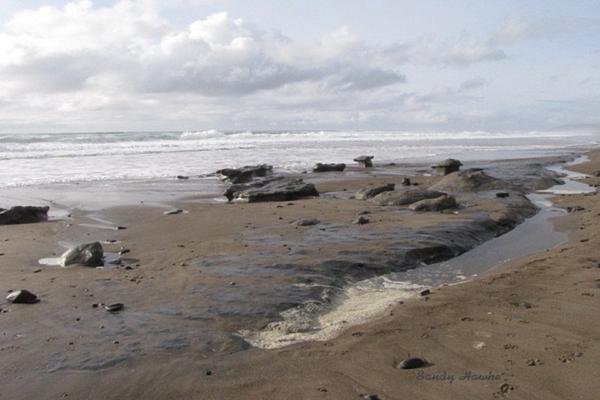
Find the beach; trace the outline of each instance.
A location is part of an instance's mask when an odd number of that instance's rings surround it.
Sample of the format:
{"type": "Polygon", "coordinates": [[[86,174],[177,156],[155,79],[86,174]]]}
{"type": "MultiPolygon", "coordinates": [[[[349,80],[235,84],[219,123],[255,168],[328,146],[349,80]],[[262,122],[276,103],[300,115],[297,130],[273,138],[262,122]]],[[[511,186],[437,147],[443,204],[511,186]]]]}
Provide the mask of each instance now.
{"type": "MultiPolygon", "coordinates": [[[[144,203],[115,207],[70,210],[67,216],[41,223],[1,226],[0,247],[3,291],[29,289],[41,298],[39,304],[2,304],[0,348],[2,368],[0,398],[147,399],[403,399],[507,398],[526,399],[594,399],[600,388],[594,368],[600,358],[597,299],[600,282],[600,249],[595,246],[600,212],[595,194],[555,195],[553,205],[573,211],[552,220],[556,230],[567,233],[568,240],[548,250],[522,256],[478,276],[431,288],[426,296],[418,286],[362,323],[339,321],[329,336],[281,343],[269,349],[253,346],[247,338],[272,323],[279,313],[296,305],[315,288],[299,288],[295,299],[286,288],[301,286],[287,274],[267,268],[288,256],[293,267],[311,265],[339,256],[389,252],[399,226],[427,231],[445,220],[461,222],[472,214],[388,212],[351,198],[362,186],[401,181],[410,169],[411,184],[427,188],[441,179],[423,172],[424,167],[381,166],[370,172],[351,167],[346,173],[312,177],[321,196],[309,199],[251,204],[229,204],[213,201],[211,196],[175,199],[167,204],[144,203]],[[109,254],[122,253],[122,263],[101,268],[40,266],[39,259],[60,256],[66,244],[100,240],[109,254]],[[416,356],[428,361],[425,367],[412,370],[398,369],[399,361],[416,356]],[[293,223],[304,218],[318,219],[326,228],[310,231],[293,223]],[[126,307],[118,313],[107,313],[99,304],[123,303],[126,307]],[[352,223],[365,209],[370,223],[359,226],[352,223]],[[335,246],[329,246],[324,231],[335,234],[335,246]],[[361,232],[353,237],[346,232],[361,232]]],[[[589,161],[568,168],[589,175],[583,182],[599,185],[600,151],[588,152],[589,161]]],[[[473,213],[505,212],[495,201],[481,200],[466,210],[473,213]]],[[[350,276],[348,282],[358,281],[361,276],[350,276]]]]}

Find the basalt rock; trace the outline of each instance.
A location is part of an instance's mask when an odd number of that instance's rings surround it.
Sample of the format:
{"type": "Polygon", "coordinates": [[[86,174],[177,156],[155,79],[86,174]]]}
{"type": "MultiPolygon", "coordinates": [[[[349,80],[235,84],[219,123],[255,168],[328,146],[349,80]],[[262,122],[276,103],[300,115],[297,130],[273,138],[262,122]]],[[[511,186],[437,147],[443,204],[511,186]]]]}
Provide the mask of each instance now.
{"type": "Polygon", "coordinates": [[[459,161],[451,158],[445,160],[431,166],[434,175],[439,175],[444,176],[454,172],[458,171],[463,164],[459,161]]]}
{"type": "Polygon", "coordinates": [[[521,192],[522,190],[520,187],[510,182],[492,177],[482,171],[478,170],[476,171],[463,171],[455,172],[445,176],[442,180],[430,187],[430,189],[450,193],[455,193],[474,192],[496,190],[504,191],[509,190],[521,192]]]}
{"type": "Polygon", "coordinates": [[[34,206],[16,206],[8,209],[0,209],[0,225],[20,224],[29,223],[34,223],[48,220],[48,215],[49,207],[47,206],[40,207],[34,206]]]}
{"type": "Polygon", "coordinates": [[[291,201],[311,197],[319,196],[318,191],[312,183],[305,183],[302,179],[292,178],[285,178],[271,180],[247,187],[233,185],[224,193],[230,202],[243,202],[248,203],[278,201],[291,201]]]}
{"type": "Polygon", "coordinates": [[[326,164],[318,163],[313,167],[312,171],[315,172],[341,172],[345,170],[346,166],[347,165],[343,163],[331,164],[326,164]]]}
{"type": "Polygon", "coordinates": [[[364,167],[367,168],[373,167],[372,158],[373,160],[374,156],[370,156],[362,155],[364,156],[360,156],[354,159],[354,161],[358,163],[364,167]]]}
{"type": "Polygon", "coordinates": [[[393,184],[379,185],[381,186],[371,185],[362,188],[357,191],[356,196],[355,194],[356,199],[363,200],[375,197],[376,196],[381,193],[395,190],[395,184],[391,183],[393,184]]]}
{"type": "Polygon", "coordinates": [[[414,203],[409,206],[409,209],[416,211],[442,211],[448,209],[457,207],[458,203],[454,197],[447,195],[443,195],[433,199],[425,199],[414,203]]]}
{"type": "Polygon", "coordinates": [[[250,166],[245,166],[241,168],[236,169],[232,168],[221,169],[216,172],[220,180],[224,182],[228,182],[234,184],[245,183],[250,182],[254,179],[258,177],[266,177],[272,173],[272,165],[263,164],[262,165],[250,166]]]}
{"type": "Polygon", "coordinates": [[[426,199],[430,199],[437,198],[445,194],[445,193],[433,190],[417,188],[418,189],[404,189],[384,192],[368,200],[368,201],[378,205],[387,206],[397,206],[408,205],[426,199]]]}
{"type": "Polygon", "coordinates": [[[66,251],[60,258],[60,263],[62,266],[66,266],[78,264],[84,266],[95,267],[104,265],[104,255],[101,243],[96,241],[94,242],[81,244],[66,251]]]}
{"type": "Polygon", "coordinates": [[[27,290],[23,289],[24,290],[20,290],[12,292],[6,297],[6,300],[11,303],[18,304],[31,304],[39,302],[38,296],[34,294],[27,290]]]}

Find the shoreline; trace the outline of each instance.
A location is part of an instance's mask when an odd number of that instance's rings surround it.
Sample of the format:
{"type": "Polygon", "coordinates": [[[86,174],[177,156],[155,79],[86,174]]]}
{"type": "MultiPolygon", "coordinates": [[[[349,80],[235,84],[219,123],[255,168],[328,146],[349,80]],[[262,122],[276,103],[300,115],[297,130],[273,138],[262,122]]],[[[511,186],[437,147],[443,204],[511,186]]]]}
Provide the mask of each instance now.
{"type": "MultiPolygon", "coordinates": [[[[377,385],[373,386],[371,391],[367,390],[367,386],[363,385],[364,389],[358,389],[356,382],[365,382],[363,378],[359,379],[355,375],[361,371],[376,360],[383,358],[389,358],[388,354],[378,354],[384,349],[380,346],[379,351],[374,351],[372,354],[364,353],[367,349],[371,349],[375,344],[369,343],[365,343],[365,336],[373,335],[386,337],[388,333],[393,331],[409,333],[413,329],[397,328],[384,328],[392,330],[388,331],[384,330],[378,330],[396,316],[396,320],[398,314],[404,314],[408,312],[413,308],[423,308],[440,306],[439,301],[444,298],[445,291],[456,291],[450,287],[444,287],[433,290],[426,303],[419,299],[412,300],[394,308],[390,313],[395,315],[384,316],[380,319],[369,323],[364,330],[354,327],[335,338],[323,343],[313,342],[307,342],[293,345],[278,350],[268,351],[257,349],[252,349],[228,355],[228,348],[234,344],[223,340],[215,342],[221,349],[221,353],[207,358],[200,352],[188,353],[190,349],[194,349],[196,345],[194,342],[190,343],[189,339],[178,338],[174,332],[164,331],[165,336],[171,335],[170,341],[171,349],[167,352],[162,351],[160,346],[153,352],[146,353],[138,358],[121,360],[113,366],[96,362],[98,368],[93,371],[95,378],[83,376],[75,371],[68,369],[58,369],[57,371],[43,377],[37,377],[26,374],[26,371],[20,370],[22,375],[28,376],[36,381],[32,387],[36,387],[38,383],[48,385],[57,393],[62,390],[64,393],[68,393],[76,398],[85,398],[86,388],[85,383],[92,379],[99,379],[103,382],[117,382],[127,376],[135,382],[140,382],[140,369],[144,374],[148,374],[149,378],[143,378],[144,382],[147,379],[157,379],[166,386],[160,389],[156,386],[159,382],[148,383],[144,388],[137,385],[125,388],[123,392],[120,391],[121,397],[132,398],[139,395],[149,398],[162,398],[158,396],[168,397],[175,393],[180,393],[181,398],[243,398],[249,387],[253,388],[256,391],[258,398],[313,398],[317,397],[330,398],[353,398],[351,397],[343,397],[350,393],[359,394],[363,393],[368,394],[377,389],[377,385]],[[337,375],[340,371],[352,367],[346,365],[344,358],[353,347],[355,343],[362,343],[357,350],[356,356],[360,358],[361,363],[357,364],[362,366],[354,369],[346,374],[346,378],[340,378],[340,382],[334,380],[328,380],[332,371],[339,371],[332,375],[337,375]],[[178,371],[195,371],[189,373],[184,376],[178,376],[176,371],[166,371],[159,369],[153,364],[153,360],[159,360],[167,365],[171,368],[178,371]],[[303,378],[301,382],[296,381],[294,386],[291,380],[293,376],[285,375],[285,371],[289,371],[291,375],[296,368],[312,378],[307,380],[303,378]],[[269,380],[269,376],[278,376],[283,375],[285,381],[291,384],[290,388],[286,388],[269,380]],[[304,391],[316,385],[321,379],[325,382],[320,386],[304,393],[304,391]],[[66,379],[64,383],[58,383],[54,381],[56,375],[60,375],[62,379],[66,379]],[[351,381],[355,382],[347,387],[348,383],[347,379],[353,376],[355,377],[351,381]],[[251,365],[256,365],[260,366],[260,371],[254,371],[251,365]],[[175,383],[182,384],[187,390],[177,388],[175,383]],[[193,382],[202,381],[197,385],[200,387],[194,387],[193,382]],[[316,370],[321,371],[322,375],[315,375],[316,370]],[[174,363],[180,363],[185,366],[179,366],[175,367],[174,363]],[[328,366],[327,359],[331,360],[333,364],[328,366]],[[286,364],[287,361],[291,362],[292,366],[286,364]],[[315,372],[311,369],[316,366],[315,372]],[[318,389],[326,389],[324,392],[318,389]],[[211,370],[211,374],[206,373],[211,370]],[[229,392],[229,396],[224,394],[229,392]],[[335,367],[331,370],[332,365],[335,367]],[[138,372],[133,371],[134,368],[138,372]],[[277,394],[275,397],[273,393],[277,394]]],[[[164,269],[174,268],[179,272],[184,273],[190,262],[198,256],[198,252],[203,245],[202,235],[199,237],[196,231],[199,227],[183,227],[181,232],[171,231],[172,235],[169,239],[171,244],[177,243],[182,246],[179,252],[170,251],[165,252],[167,245],[164,245],[165,249],[158,248],[148,254],[151,261],[145,261],[155,265],[163,265],[164,269]],[[189,241],[191,237],[195,237],[193,241],[189,241]]],[[[246,251],[244,245],[250,244],[239,240],[239,233],[227,229],[234,225],[234,216],[221,213],[217,216],[212,216],[208,214],[203,214],[202,222],[213,229],[205,234],[213,238],[213,243],[206,245],[214,247],[201,250],[208,251],[226,252],[229,256],[233,253],[242,255],[246,251]]],[[[74,283],[62,285],[66,288],[74,289],[73,292],[77,292],[76,296],[83,297],[88,292],[88,297],[92,294],[99,293],[102,286],[102,292],[106,295],[112,293],[113,295],[126,293],[120,288],[106,289],[107,281],[119,280],[122,284],[125,280],[122,276],[118,278],[117,273],[121,273],[124,271],[114,271],[108,270],[100,271],[95,277],[93,283],[86,278],[86,271],[72,269],[68,272],[76,275],[67,279],[65,271],[60,271],[59,275],[61,279],[69,280],[74,283]],[[76,281],[83,282],[87,282],[86,287],[81,294],[81,287],[71,288],[69,285],[77,285],[76,281]]],[[[139,286],[146,289],[145,296],[153,295],[148,289],[156,290],[157,285],[150,285],[146,286],[146,281],[151,280],[164,280],[165,287],[163,291],[167,292],[176,288],[186,288],[186,275],[178,276],[171,271],[162,271],[158,268],[154,270],[151,276],[140,268],[135,268],[131,275],[125,276],[130,282],[134,281],[136,289],[139,286]]],[[[282,212],[293,211],[290,215],[286,214],[284,218],[289,219],[296,216],[299,207],[283,207],[287,210],[278,209],[274,203],[270,207],[264,206],[259,215],[255,215],[258,208],[253,205],[228,205],[222,204],[217,207],[234,207],[246,209],[244,216],[246,225],[261,230],[260,222],[268,218],[274,220],[282,218],[282,212]]],[[[75,237],[88,234],[83,226],[76,227],[67,227],[68,223],[60,221],[54,224],[58,225],[52,228],[47,224],[43,227],[46,235],[51,237],[62,230],[62,234],[70,228],[71,233],[71,237],[75,237]]],[[[143,246],[139,239],[134,240],[135,236],[150,233],[137,231],[132,224],[128,229],[120,233],[122,237],[121,242],[131,247],[131,254],[138,255],[141,253],[140,249],[135,248],[136,245],[143,246]]],[[[258,243],[259,250],[265,252],[270,252],[269,256],[279,256],[283,250],[284,245],[293,240],[292,236],[281,242],[279,238],[275,243],[272,238],[263,243],[258,243]],[[273,248],[274,243],[277,247],[273,248]]],[[[211,284],[218,290],[226,290],[225,287],[231,283],[231,275],[226,274],[222,276],[213,276],[211,284]]],[[[24,244],[23,250],[32,241],[37,241],[33,235],[38,227],[28,226],[23,226],[15,229],[15,231],[20,231],[29,242],[24,244]]],[[[327,185],[331,189],[327,192],[343,193],[344,186],[350,185],[347,181],[340,180],[331,182],[327,185]]],[[[385,384],[381,383],[380,387],[395,387],[396,384],[390,376],[392,372],[398,374],[402,373],[406,376],[404,372],[396,369],[392,367],[392,371],[386,370],[385,376],[391,380],[385,384]]],[[[90,398],[100,398],[103,396],[109,396],[103,398],[112,398],[113,394],[108,395],[100,388],[88,389],[93,391],[88,393],[90,398]]],[[[355,210],[329,210],[329,212],[333,211],[337,218],[346,218],[353,215],[355,210]]],[[[129,215],[132,211],[128,208],[123,208],[121,212],[121,217],[125,220],[133,221],[141,215],[129,215]]],[[[91,342],[102,343],[107,354],[111,353],[110,347],[115,346],[107,346],[107,336],[103,332],[103,340],[99,340],[99,337],[91,338],[91,342]]],[[[398,393],[392,393],[388,390],[379,389],[379,397],[392,399],[401,397],[398,393]]],[[[158,224],[162,216],[146,213],[141,216],[148,219],[147,224],[158,224]]],[[[120,330],[127,325],[127,321],[125,317],[118,317],[120,321],[121,326],[115,325],[114,330],[110,332],[110,335],[118,335],[120,330]]],[[[125,340],[126,343],[117,343],[116,345],[126,345],[133,351],[141,345],[130,338],[125,340]]],[[[380,366],[365,374],[365,379],[367,376],[374,379],[374,383],[383,378],[374,376],[372,372],[380,370],[384,366],[380,366]]],[[[160,232],[153,233],[154,241],[146,239],[145,246],[152,243],[156,244],[160,243],[160,232]]],[[[65,334],[63,338],[69,337],[77,334],[78,329],[63,329],[61,333],[65,334]]],[[[425,370],[424,374],[428,374],[431,369],[436,367],[439,363],[435,358],[422,354],[435,365],[425,370]]],[[[475,285],[482,279],[489,279],[488,274],[486,276],[477,278],[473,281],[464,283],[461,288],[465,285],[475,285]]],[[[17,349],[6,348],[3,343],[3,354],[10,355],[11,353],[18,354],[17,349]]],[[[10,388],[15,389],[19,389],[18,380],[11,380],[7,378],[10,388]]],[[[2,258],[2,261],[9,260],[24,262],[24,258],[15,257],[2,258]]],[[[27,310],[26,316],[35,317],[34,307],[27,310]]],[[[70,346],[78,347],[78,340],[75,340],[73,345],[67,344],[66,351],[68,352],[70,346]]],[[[155,295],[162,296],[159,298],[165,300],[169,297],[163,297],[170,293],[161,293],[155,295]]],[[[51,243],[42,243],[40,248],[50,247],[51,243]]],[[[394,363],[387,360],[385,367],[389,368],[394,363]]],[[[58,294],[49,290],[44,297],[50,298],[49,294],[58,294]]],[[[401,352],[396,351],[395,358],[402,358],[401,352]]],[[[201,208],[207,205],[191,204],[191,206],[201,208]]],[[[108,236],[115,233],[107,229],[105,233],[108,236]]],[[[18,377],[19,373],[16,372],[7,376],[18,377]]],[[[504,382],[506,379],[506,373],[500,373],[504,382]]],[[[434,398],[432,392],[423,398],[434,398]]],[[[422,326],[422,321],[417,323],[411,319],[411,324],[415,322],[418,326],[422,326]]],[[[136,305],[143,305],[142,299],[140,298],[136,305]]],[[[138,295],[131,295],[132,302],[136,299],[138,295]]],[[[49,320],[45,321],[46,326],[52,326],[49,320]]],[[[399,348],[399,344],[397,343],[390,348],[399,348]]],[[[491,346],[487,345],[477,350],[482,350],[491,346]]],[[[575,166],[574,169],[590,168],[575,166]]],[[[83,303],[80,308],[86,307],[88,303],[83,303]]],[[[80,311],[80,313],[83,317],[87,312],[80,311]]],[[[298,201],[296,205],[303,205],[302,201],[298,201]]],[[[423,379],[418,382],[426,383],[426,379],[423,379]]],[[[456,387],[459,382],[455,381],[453,387],[456,387]]],[[[434,317],[429,311],[425,314],[434,317]]],[[[390,178],[387,176],[380,179],[385,180],[390,178]]],[[[159,316],[155,316],[155,317],[160,324],[159,316]]],[[[202,318],[195,321],[202,323],[202,318]]],[[[136,264],[136,260],[132,260],[132,264],[136,264]]],[[[81,342],[85,341],[85,338],[80,338],[81,342]]],[[[0,315],[3,319],[7,314],[0,315]]],[[[171,310],[176,313],[176,307],[171,310]]],[[[8,315],[12,316],[14,309],[8,315]]],[[[477,342],[485,343],[483,339],[477,342]]],[[[418,356],[413,351],[412,356],[418,356]]],[[[101,320],[104,321],[103,317],[97,317],[101,320]]],[[[497,274],[497,272],[491,272],[492,275],[497,274]]],[[[451,307],[451,305],[444,305],[444,307],[451,307]]],[[[143,334],[143,332],[136,332],[136,334],[143,334]]],[[[414,389],[418,391],[418,384],[414,389]]],[[[474,322],[472,321],[459,321],[462,322],[474,322]]],[[[459,372],[454,372],[457,377],[459,372]]],[[[531,255],[524,258],[527,259],[531,257],[531,255]]],[[[108,328],[108,325],[104,325],[104,328],[108,328]]],[[[418,347],[424,347],[415,345],[418,351],[418,347]]],[[[565,196],[568,197],[578,197],[576,196],[565,196]]],[[[468,316],[464,318],[474,318],[468,316]]],[[[62,336],[58,334],[58,339],[62,336]]],[[[240,281],[239,285],[244,284],[240,281]]],[[[79,333],[83,332],[80,328],[79,333]]],[[[501,269],[505,269],[504,265],[501,269]]],[[[239,301],[244,299],[236,299],[239,301]]],[[[200,307],[197,311],[201,311],[200,307]]],[[[79,354],[84,355],[85,352],[79,354]]],[[[500,383],[496,386],[500,387],[500,383]]],[[[17,391],[13,393],[17,395],[17,391]]],[[[418,392],[414,392],[416,396],[418,392]]],[[[56,251],[55,248],[51,251],[56,251]]],[[[478,373],[479,371],[472,370],[478,373]]],[[[518,263],[522,261],[515,261],[518,263]]],[[[183,202],[182,205],[187,203],[183,202]]]]}

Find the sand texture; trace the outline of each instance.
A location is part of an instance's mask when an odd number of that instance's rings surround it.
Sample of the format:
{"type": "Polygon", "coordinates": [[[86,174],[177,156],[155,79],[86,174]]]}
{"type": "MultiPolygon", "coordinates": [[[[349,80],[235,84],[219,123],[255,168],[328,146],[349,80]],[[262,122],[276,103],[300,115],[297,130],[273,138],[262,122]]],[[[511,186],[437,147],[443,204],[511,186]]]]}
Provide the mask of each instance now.
{"type": "MultiPolygon", "coordinates": [[[[600,388],[597,369],[600,359],[600,245],[600,208],[596,194],[558,195],[552,201],[558,207],[572,211],[553,219],[555,229],[568,233],[568,240],[547,251],[530,254],[459,284],[434,287],[422,297],[417,289],[409,299],[388,304],[377,318],[342,329],[340,335],[268,349],[252,347],[244,337],[243,329],[256,332],[281,319],[280,313],[309,299],[315,308],[329,306],[322,293],[340,294],[340,286],[380,274],[382,265],[402,266],[403,261],[383,263],[384,255],[398,258],[398,232],[406,232],[406,241],[415,241],[414,232],[430,232],[476,221],[483,215],[512,215],[519,194],[512,192],[508,199],[457,194],[458,203],[469,205],[459,212],[413,212],[404,207],[389,208],[350,197],[368,184],[398,183],[404,178],[388,168],[328,175],[314,180],[321,197],[290,202],[243,204],[210,203],[192,198],[176,200],[166,208],[144,205],[94,210],[72,210],[68,218],[40,223],[0,227],[0,288],[5,298],[9,290],[27,289],[40,296],[39,304],[0,304],[0,399],[463,399],[597,399],[600,388]],[[122,253],[121,265],[99,268],[40,265],[38,259],[59,257],[68,246],[98,240],[110,254],[122,253]],[[324,261],[360,259],[365,270],[332,274],[324,273],[324,261]],[[417,369],[398,369],[399,362],[409,357],[422,357],[428,365],[417,369]],[[101,305],[122,302],[124,309],[110,313],[101,305]],[[301,219],[318,219],[317,228],[293,223],[301,219]],[[361,213],[370,220],[363,225],[353,223],[361,213]],[[165,215],[170,208],[184,211],[165,215]]],[[[590,175],[584,182],[599,185],[600,152],[590,152],[590,161],[569,168],[590,175]]],[[[417,173],[409,178],[422,189],[439,182],[441,178],[417,173]]],[[[452,231],[460,242],[462,231],[452,231]]]]}

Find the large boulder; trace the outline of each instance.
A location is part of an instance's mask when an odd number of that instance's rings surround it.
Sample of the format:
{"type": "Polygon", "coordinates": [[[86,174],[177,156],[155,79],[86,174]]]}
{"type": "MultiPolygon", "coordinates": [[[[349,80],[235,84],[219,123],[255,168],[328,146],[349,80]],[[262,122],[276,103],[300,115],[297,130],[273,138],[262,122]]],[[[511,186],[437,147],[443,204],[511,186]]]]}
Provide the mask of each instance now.
{"type": "Polygon", "coordinates": [[[48,219],[49,206],[44,206],[40,207],[36,206],[16,206],[8,209],[0,209],[0,225],[2,225],[32,223],[44,221],[48,219]]]}
{"type": "Polygon", "coordinates": [[[301,179],[291,178],[269,180],[268,182],[261,182],[261,186],[256,186],[242,187],[234,185],[225,192],[230,202],[243,202],[248,203],[277,201],[290,201],[310,197],[320,196],[313,183],[306,183],[301,179]]]}
{"type": "Polygon", "coordinates": [[[443,195],[436,198],[430,199],[426,199],[413,203],[409,205],[409,209],[416,211],[441,211],[457,207],[458,203],[454,197],[447,195],[443,195]]]}
{"type": "Polygon", "coordinates": [[[451,193],[456,193],[473,192],[499,190],[504,190],[521,191],[519,187],[509,182],[489,176],[484,172],[480,170],[475,171],[461,171],[452,173],[446,176],[436,184],[430,186],[430,190],[436,190],[451,193]]]}
{"type": "Polygon", "coordinates": [[[313,167],[313,172],[330,172],[334,171],[341,172],[345,170],[347,164],[341,163],[326,164],[318,163],[313,167]]]}
{"type": "Polygon", "coordinates": [[[384,192],[391,191],[395,190],[395,184],[392,183],[384,185],[369,185],[358,190],[355,196],[356,199],[363,200],[374,197],[379,194],[384,192]]]}
{"type": "Polygon", "coordinates": [[[224,182],[228,182],[233,184],[242,183],[246,183],[252,181],[254,178],[267,176],[272,173],[272,165],[263,164],[262,165],[250,166],[245,166],[241,168],[231,168],[221,169],[215,172],[220,180],[224,182]]]}
{"type": "Polygon", "coordinates": [[[104,252],[101,243],[96,241],[97,242],[84,243],[67,250],[60,258],[60,265],[65,266],[73,265],[75,264],[92,267],[103,266],[104,264],[104,252]]]}
{"type": "Polygon", "coordinates": [[[384,192],[368,200],[368,201],[378,205],[387,206],[397,206],[408,205],[426,199],[431,199],[439,197],[445,194],[445,193],[437,191],[418,188],[416,189],[404,189],[384,192]]]}

